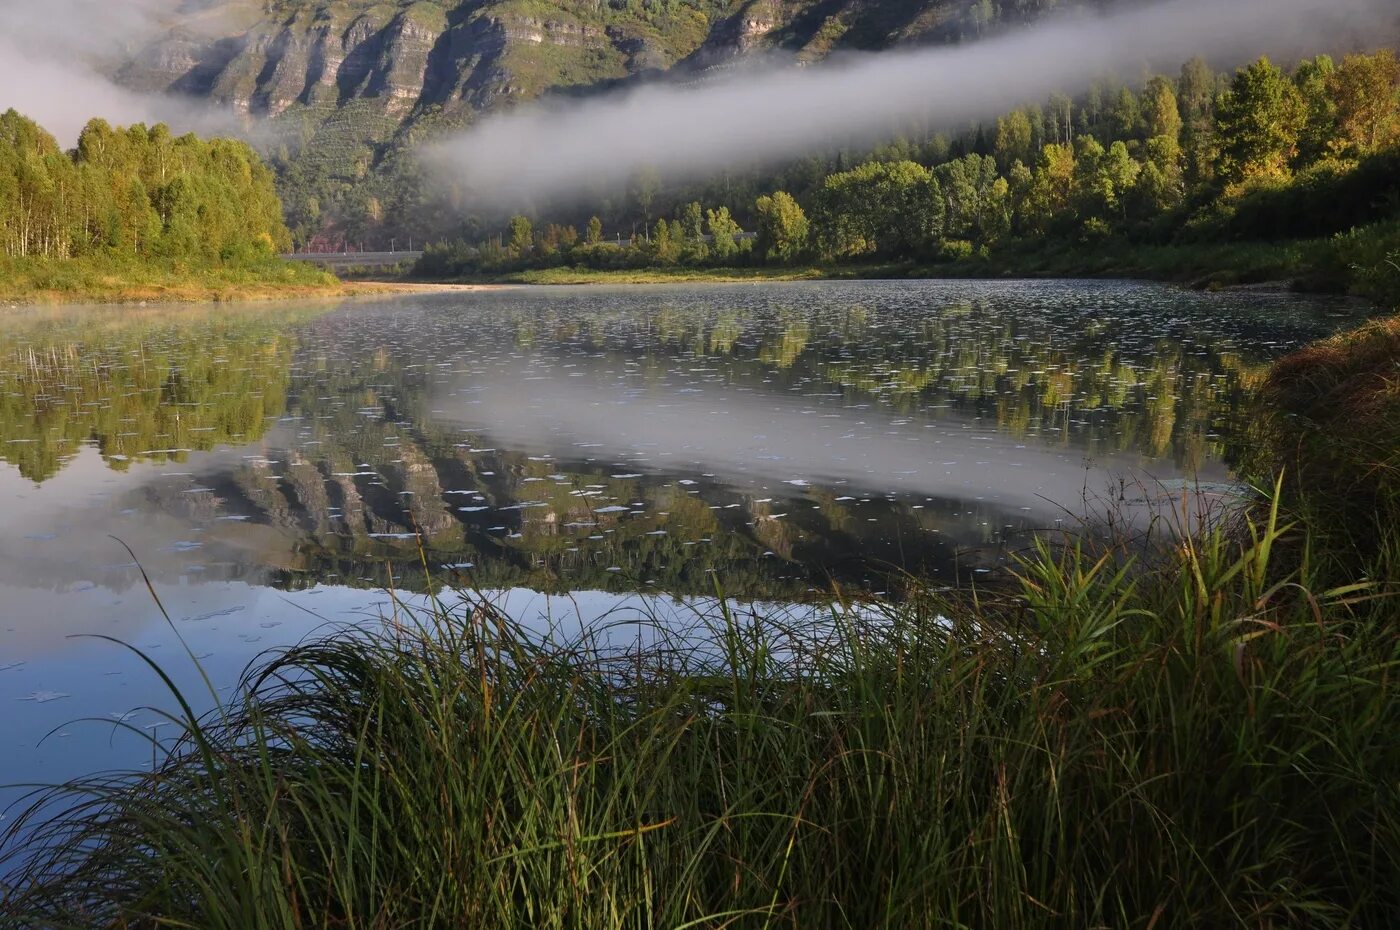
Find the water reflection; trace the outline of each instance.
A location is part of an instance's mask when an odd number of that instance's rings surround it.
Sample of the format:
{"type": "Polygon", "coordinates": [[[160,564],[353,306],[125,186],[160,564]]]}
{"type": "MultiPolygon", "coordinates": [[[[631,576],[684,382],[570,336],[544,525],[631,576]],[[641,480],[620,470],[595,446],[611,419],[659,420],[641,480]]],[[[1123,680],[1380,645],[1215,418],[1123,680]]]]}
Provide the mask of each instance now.
{"type": "Polygon", "coordinates": [[[935,577],[984,568],[1122,474],[1219,480],[1251,388],[1278,353],[1338,325],[1349,311],[1287,298],[1197,295],[1160,287],[1119,284],[879,283],[604,290],[522,290],[329,307],[37,312],[6,321],[0,346],[0,457],[31,483],[0,475],[13,506],[2,546],[5,578],[58,588],[80,578],[113,587],[132,583],[134,568],[97,555],[111,533],[132,544],[150,570],[165,577],[251,581],[291,588],[318,583],[424,586],[424,575],[446,572],[485,588],[711,591],[718,572],[728,590],[747,597],[795,598],[833,582],[881,590],[892,567],[935,577]],[[66,467],[89,492],[44,493],[66,467]],[[101,467],[131,479],[104,482],[101,467]]]}
{"type": "Polygon", "coordinates": [[[113,536],[131,545],[180,631],[223,689],[260,650],[298,640],[326,622],[365,618],[385,605],[384,589],[421,591],[444,579],[500,593],[523,621],[567,615],[581,625],[625,606],[661,616],[691,594],[791,602],[820,596],[836,581],[848,592],[894,593],[898,570],[941,579],[992,569],[1036,530],[1122,479],[1222,481],[1251,387],[1279,353],[1353,320],[1354,310],[1282,297],[1208,296],[1137,284],[872,283],[528,290],[333,305],[13,311],[0,322],[0,708],[0,746],[10,753],[0,781],[59,778],[141,759],[139,739],[71,740],[61,724],[83,714],[117,718],[143,703],[170,704],[135,658],[72,634],[106,633],[152,651],[197,698],[201,683],[151,601],[139,568],[113,536]]]}

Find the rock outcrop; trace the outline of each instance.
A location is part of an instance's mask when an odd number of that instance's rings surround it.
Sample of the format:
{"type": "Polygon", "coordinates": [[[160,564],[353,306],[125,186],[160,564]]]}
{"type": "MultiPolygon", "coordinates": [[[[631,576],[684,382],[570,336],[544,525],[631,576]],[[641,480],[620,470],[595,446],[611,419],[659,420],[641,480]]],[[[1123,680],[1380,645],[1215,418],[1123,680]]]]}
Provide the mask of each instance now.
{"type": "MultiPolygon", "coordinates": [[[[964,2],[953,0],[714,0],[697,4],[574,0],[545,4],[530,0],[268,0],[247,17],[230,17],[219,31],[207,23],[175,24],[168,34],[139,52],[121,74],[123,81],[144,90],[167,90],[208,97],[244,113],[274,117],[301,108],[312,116],[362,100],[389,117],[392,130],[428,110],[479,111],[507,98],[534,97],[555,89],[605,84],[682,67],[702,67],[782,48],[810,59],[847,46],[870,48],[923,38],[954,38],[964,2]]],[[[1053,5],[1053,0],[1016,0],[1015,9],[1053,5]]]]}

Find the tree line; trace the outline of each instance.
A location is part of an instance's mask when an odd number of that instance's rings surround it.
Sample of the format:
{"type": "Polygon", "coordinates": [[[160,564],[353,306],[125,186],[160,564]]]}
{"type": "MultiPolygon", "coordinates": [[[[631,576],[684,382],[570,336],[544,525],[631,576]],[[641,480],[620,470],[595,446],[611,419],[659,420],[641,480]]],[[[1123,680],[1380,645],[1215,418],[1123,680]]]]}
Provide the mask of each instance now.
{"type": "Polygon", "coordinates": [[[709,208],[697,200],[682,201],[653,223],[650,216],[661,191],[653,172],[641,172],[632,196],[647,221],[644,232],[609,242],[596,215],[582,234],[573,226],[514,216],[505,231],[472,244],[461,241],[431,249],[419,270],[429,274],[488,272],[569,264],[596,268],[886,260],[933,262],[991,255],[1001,249],[1069,242],[1088,245],[1111,237],[1141,243],[1322,237],[1395,216],[1400,187],[1400,61],[1391,50],[1376,53],[1306,59],[1287,71],[1264,57],[1231,74],[1218,74],[1199,58],[1185,64],[1178,74],[1152,76],[1139,87],[1097,85],[1079,101],[1057,94],[1044,105],[1022,107],[951,141],[940,136],[921,146],[901,142],[788,190],[772,189],[755,198],[745,217],[757,234],[751,241],[737,237],[740,223],[727,207],[709,208]]]}
{"type": "Polygon", "coordinates": [[[132,260],[175,259],[201,264],[247,262],[291,248],[272,173],[246,143],[227,139],[204,140],[192,135],[174,136],[165,124],[116,128],[97,118],[85,126],[74,149],[67,151],[35,122],[11,110],[0,115],[0,256],[22,259],[66,259],[103,255],[132,260]]]}

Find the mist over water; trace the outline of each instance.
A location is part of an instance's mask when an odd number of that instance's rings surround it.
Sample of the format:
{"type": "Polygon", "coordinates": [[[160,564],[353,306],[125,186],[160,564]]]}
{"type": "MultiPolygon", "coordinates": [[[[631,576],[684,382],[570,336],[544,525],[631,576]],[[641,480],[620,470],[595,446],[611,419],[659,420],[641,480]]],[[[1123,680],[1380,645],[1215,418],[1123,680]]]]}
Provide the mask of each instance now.
{"type": "Polygon", "coordinates": [[[444,177],[464,186],[474,204],[508,207],[528,201],[580,199],[623,183],[642,166],[655,167],[672,180],[777,161],[839,144],[873,143],[887,137],[904,122],[953,128],[1059,92],[1076,93],[1095,79],[1112,75],[1135,77],[1145,68],[1174,71],[1183,61],[1199,54],[1219,66],[1236,64],[1267,53],[1287,55],[1364,46],[1400,23],[1400,8],[1391,0],[1167,0],[1112,13],[1065,15],[1035,27],[969,45],[840,57],[807,69],[775,65],[733,73],[697,86],[653,85],[583,101],[551,101],[487,118],[466,132],[430,148],[427,156],[444,177]]]}
{"type": "Polygon", "coordinates": [[[123,87],[112,76],[128,56],[166,29],[182,0],[0,0],[0,111],[12,108],[38,122],[64,145],[73,145],[85,123],[97,116],[115,124],[167,122],[177,131],[246,135],[233,113],[193,99],[165,94],[142,93],[123,87]]]}

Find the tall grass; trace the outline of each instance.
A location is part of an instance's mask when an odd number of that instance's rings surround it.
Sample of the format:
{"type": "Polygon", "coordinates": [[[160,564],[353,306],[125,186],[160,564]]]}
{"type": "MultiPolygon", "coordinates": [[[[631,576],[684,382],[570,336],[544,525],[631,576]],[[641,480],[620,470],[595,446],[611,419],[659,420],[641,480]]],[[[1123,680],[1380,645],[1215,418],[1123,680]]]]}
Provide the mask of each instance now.
{"type": "Polygon", "coordinates": [[[1251,436],[1252,451],[1243,466],[1259,475],[1280,469],[1284,474],[1284,506],[1311,529],[1302,557],[1318,562],[1313,571],[1336,580],[1355,577],[1359,561],[1367,561],[1373,578],[1400,578],[1400,317],[1390,317],[1312,345],[1276,363],[1261,389],[1261,409],[1251,436]]]}
{"type": "Polygon", "coordinates": [[[240,700],[200,720],[182,711],[183,738],[155,772],[69,784],[45,796],[10,829],[12,876],[0,904],[6,926],[265,928],[531,927],[1080,928],[1087,927],[1390,927],[1400,910],[1400,632],[1384,582],[1321,589],[1302,570],[1280,573],[1277,553],[1300,534],[1269,508],[1238,531],[1180,542],[1157,565],[1128,564],[1081,546],[1041,547],[1027,558],[1014,589],[989,598],[930,594],[896,607],[842,606],[801,622],[733,612],[719,600],[704,624],[625,651],[587,635],[563,644],[532,635],[475,598],[275,653],[247,674],[240,700]]]}
{"type": "Polygon", "coordinates": [[[0,301],[51,303],[79,301],[102,301],[119,302],[162,301],[177,302],[250,299],[284,296],[314,296],[337,293],[340,284],[334,276],[308,265],[271,258],[243,263],[211,264],[179,260],[122,258],[111,256],[93,256],[68,260],[0,258],[0,301]]]}

